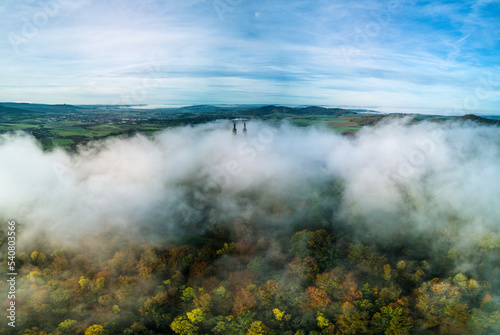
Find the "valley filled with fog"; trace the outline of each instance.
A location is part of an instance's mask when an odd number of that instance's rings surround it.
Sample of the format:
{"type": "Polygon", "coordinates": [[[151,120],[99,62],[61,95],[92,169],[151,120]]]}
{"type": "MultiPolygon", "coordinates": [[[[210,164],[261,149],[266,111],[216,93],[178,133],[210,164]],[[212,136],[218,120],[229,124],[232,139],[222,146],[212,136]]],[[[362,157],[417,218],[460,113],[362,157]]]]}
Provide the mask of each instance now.
{"type": "MultiPolygon", "coordinates": [[[[268,123],[256,120],[247,122],[248,133],[231,134],[232,122],[227,121],[167,129],[150,138],[139,135],[92,142],[71,152],[60,149],[44,151],[34,138],[22,133],[2,135],[0,147],[0,212],[5,220],[15,220],[18,226],[19,329],[37,329],[51,334],[83,332],[95,325],[112,334],[206,334],[322,334],[492,334],[498,330],[499,311],[500,185],[500,134],[498,127],[482,125],[471,121],[414,123],[408,118],[397,118],[364,127],[353,136],[343,136],[325,127],[297,127],[286,122],[268,123]]],[[[4,231],[2,253],[7,243],[4,231]]]]}

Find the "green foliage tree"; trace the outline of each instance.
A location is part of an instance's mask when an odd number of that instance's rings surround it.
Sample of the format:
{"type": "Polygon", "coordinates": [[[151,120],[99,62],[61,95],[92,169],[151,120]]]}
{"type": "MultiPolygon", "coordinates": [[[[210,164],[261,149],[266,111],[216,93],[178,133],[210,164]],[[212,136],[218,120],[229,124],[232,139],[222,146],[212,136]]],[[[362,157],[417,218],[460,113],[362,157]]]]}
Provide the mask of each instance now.
{"type": "Polygon", "coordinates": [[[372,322],[376,331],[388,335],[404,335],[409,334],[412,327],[411,321],[409,317],[403,314],[403,309],[399,307],[391,308],[393,307],[385,306],[381,308],[380,312],[375,314],[373,317],[372,322]]]}
{"type": "Polygon", "coordinates": [[[469,334],[474,335],[500,334],[500,311],[485,311],[478,309],[473,309],[471,320],[469,321],[467,329],[469,334]]]}
{"type": "Polygon", "coordinates": [[[78,323],[76,320],[75,320],[68,319],[62,322],[61,322],[57,328],[57,331],[60,332],[61,335],[69,335],[73,334],[78,323]]]}
{"type": "Polygon", "coordinates": [[[469,310],[467,305],[462,302],[462,295],[457,287],[447,282],[431,282],[425,284],[417,290],[418,294],[416,307],[422,316],[423,320],[422,325],[427,328],[439,327],[441,331],[450,333],[459,332],[465,329],[467,321],[469,320],[469,310]]]}
{"type": "Polygon", "coordinates": [[[231,334],[238,335],[247,335],[247,332],[255,318],[255,314],[249,312],[240,314],[238,317],[230,316],[220,316],[215,319],[216,323],[215,327],[212,330],[213,333],[219,335],[231,334]]]}

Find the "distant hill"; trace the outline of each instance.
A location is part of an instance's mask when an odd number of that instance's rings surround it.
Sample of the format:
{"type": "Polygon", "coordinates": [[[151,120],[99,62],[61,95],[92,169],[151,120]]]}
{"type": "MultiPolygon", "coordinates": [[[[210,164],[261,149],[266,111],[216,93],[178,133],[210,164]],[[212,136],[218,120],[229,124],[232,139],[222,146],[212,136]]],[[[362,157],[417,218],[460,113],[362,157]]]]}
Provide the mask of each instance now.
{"type": "Polygon", "coordinates": [[[253,116],[260,117],[275,114],[293,114],[290,112],[294,109],[293,108],[281,106],[268,105],[268,106],[259,107],[257,108],[253,108],[239,112],[242,114],[250,114],[253,116]]]}
{"type": "Polygon", "coordinates": [[[340,108],[328,108],[313,106],[309,106],[311,107],[307,107],[298,109],[294,109],[297,114],[322,115],[337,116],[349,113],[352,113],[352,111],[340,108]]]}
{"type": "Polygon", "coordinates": [[[18,108],[8,107],[0,105],[0,113],[26,113],[27,111],[28,110],[18,108]]]}
{"type": "Polygon", "coordinates": [[[481,117],[489,119],[500,120],[500,115],[484,115],[481,117]]]}
{"type": "Polygon", "coordinates": [[[10,107],[0,105],[0,114],[11,114],[9,115],[19,114],[34,113],[31,111],[25,110],[25,109],[10,107]]]}
{"type": "Polygon", "coordinates": [[[188,106],[179,108],[176,109],[179,111],[195,112],[204,111],[211,112],[221,110],[225,110],[225,108],[211,105],[196,105],[192,106],[188,106]]]}
{"type": "Polygon", "coordinates": [[[84,107],[62,104],[53,105],[41,104],[19,103],[4,102],[0,102],[0,106],[13,108],[38,113],[60,113],[85,109],[84,107]]]}
{"type": "Polygon", "coordinates": [[[457,118],[454,120],[465,121],[470,121],[475,122],[480,124],[489,125],[500,125],[500,120],[497,120],[480,117],[472,114],[468,114],[457,118]]]}
{"type": "Polygon", "coordinates": [[[196,115],[202,113],[206,115],[217,115],[230,113],[234,113],[239,111],[246,110],[253,108],[253,106],[245,105],[195,105],[193,106],[188,106],[177,108],[172,108],[164,109],[162,110],[173,112],[177,112],[185,114],[191,114],[196,115]]]}
{"type": "Polygon", "coordinates": [[[299,108],[295,108],[283,106],[269,105],[256,108],[249,109],[239,112],[239,114],[247,114],[257,117],[262,117],[277,114],[304,115],[322,115],[337,116],[354,112],[345,109],[337,108],[327,108],[314,106],[299,108]]]}
{"type": "Polygon", "coordinates": [[[347,109],[350,111],[358,113],[367,114],[382,114],[381,112],[373,110],[367,109],[347,109]]]}

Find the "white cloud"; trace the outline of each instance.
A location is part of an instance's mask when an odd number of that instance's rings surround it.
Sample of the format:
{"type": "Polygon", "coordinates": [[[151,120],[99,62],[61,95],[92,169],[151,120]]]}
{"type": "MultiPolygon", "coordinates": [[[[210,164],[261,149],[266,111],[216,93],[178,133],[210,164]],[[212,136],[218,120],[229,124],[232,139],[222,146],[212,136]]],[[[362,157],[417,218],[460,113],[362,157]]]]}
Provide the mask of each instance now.
{"type": "Polygon", "coordinates": [[[404,231],[408,234],[448,227],[450,217],[459,217],[462,236],[448,236],[458,245],[470,237],[465,232],[487,228],[495,230],[500,212],[497,203],[500,187],[498,180],[500,161],[498,128],[482,127],[472,124],[443,124],[423,123],[410,126],[403,121],[395,121],[372,128],[365,128],[354,138],[343,137],[330,131],[312,128],[297,128],[285,124],[276,129],[260,122],[248,122],[248,136],[232,136],[230,123],[219,123],[172,129],[161,133],[153,141],[140,136],[127,139],[114,139],[85,148],[72,155],[62,151],[44,152],[27,136],[2,135],[0,147],[0,159],[5,162],[0,169],[0,211],[2,215],[14,218],[35,234],[41,229],[70,236],[93,232],[109,225],[139,230],[149,226],[168,233],[203,231],[211,220],[232,220],[239,216],[258,217],[266,224],[290,225],[303,218],[306,203],[320,191],[320,206],[331,214],[332,223],[346,217],[361,219],[360,232],[373,234],[389,242],[391,231],[404,231]],[[338,180],[342,181],[343,191],[337,199],[328,190],[338,180]],[[274,204],[287,207],[279,216],[274,213],[274,204]]]}
{"type": "MultiPolygon", "coordinates": [[[[0,25],[6,35],[0,40],[2,68],[0,74],[11,85],[9,90],[0,92],[0,100],[28,99],[43,102],[88,103],[111,103],[108,92],[122,87],[125,95],[138,82],[144,79],[140,64],[156,62],[165,84],[147,96],[147,103],[165,103],[164,95],[176,100],[169,90],[177,85],[179,89],[189,89],[175,102],[203,103],[214,94],[209,85],[217,85],[221,91],[216,92],[219,102],[255,99],[254,103],[266,103],[269,96],[278,96],[284,85],[288,87],[283,93],[281,103],[301,102],[313,104],[320,99],[326,104],[337,105],[339,101],[331,97],[342,96],[345,104],[362,106],[373,104],[375,98],[366,92],[380,92],[381,96],[377,101],[386,100],[433,108],[437,102],[444,109],[453,95],[458,96],[477,87],[475,80],[493,72],[498,63],[481,48],[482,43],[491,47],[492,40],[486,32],[494,24],[481,9],[488,4],[482,2],[475,5],[434,3],[423,6],[404,1],[399,8],[392,9],[383,1],[366,1],[353,3],[320,1],[312,5],[307,1],[246,2],[226,8],[222,19],[209,0],[180,4],[174,1],[152,1],[146,2],[118,1],[106,2],[69,0],[61,4],[57,14],[38,24],[34,33],[26,37],[23,31],[25,23],[36,22],[38,13],[44,13],[43,4],[7,2],[4,6],[10,14],[0,25]],[[13,35],[23,38],[14,43],[19,52],[15,52],[9,40],[13,35]],[[467,28],[474,20],[480,22],[471,29],[467,28]],[[442,102],[434,97],[444,95],[442,102]],[[245,87],[229,87],[241,84],[245,87]]],[[[483,99],[477,110],[497,111],[498,102],[494,99],[483,99]]]]}

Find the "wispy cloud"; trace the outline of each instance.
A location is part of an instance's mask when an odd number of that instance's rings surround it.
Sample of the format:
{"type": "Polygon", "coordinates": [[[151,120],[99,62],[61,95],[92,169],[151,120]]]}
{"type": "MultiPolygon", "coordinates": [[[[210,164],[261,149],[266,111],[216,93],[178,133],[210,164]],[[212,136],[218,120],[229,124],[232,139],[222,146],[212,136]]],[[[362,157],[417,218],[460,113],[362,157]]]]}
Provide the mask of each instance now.
{"type": "Polygon", "coordinates": [[[156,81],[143,98],[142,103],[171,103],[238,102],[367,106],[438,108],[460,112],[500,112],[498,66],[499,38],[497,20],[500,16],[499,1],[419,1],[401,0],[392,2],[369,0],[352,2],[340,1],[259,1],[196,0],[184,2],[151,0],[138,2],[134,1],[56,0],[19,2],[6,0],[0,8],[0,32],[0,77],[2,81],[0,100],[35,101],[53,103],[111,103],[141,86],[143,81],[153,77],[156,81]],[[455,108],[458,103],[464,105],[464,96],[475,97],[474,108],[455,108]],[[481,80],[488,81],[488,94],[476,95],[481,80]]]}

